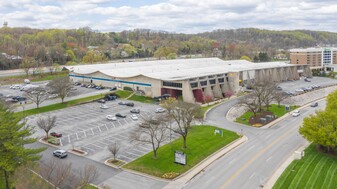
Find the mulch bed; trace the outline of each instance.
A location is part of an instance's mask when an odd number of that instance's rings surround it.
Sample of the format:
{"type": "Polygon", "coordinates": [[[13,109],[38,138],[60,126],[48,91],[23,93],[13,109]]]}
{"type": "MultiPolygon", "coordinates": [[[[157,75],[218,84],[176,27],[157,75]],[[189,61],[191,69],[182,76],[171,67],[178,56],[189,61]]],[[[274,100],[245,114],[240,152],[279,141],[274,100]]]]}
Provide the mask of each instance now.
{"type": "Polygon", "coordinates": [[[261,118],[265,118],[267,114],[268,115],[275,115],[271,112],[263,112],[259,113],[255,118],[254,116],[250,117],[249,122],[249,124],[254,125],[259,124],[263,125],[267,124],[272,121],[276,119],[276,118],[270,120],[265,122],[266,123],[262,123],[260,119],[261,118]]]}

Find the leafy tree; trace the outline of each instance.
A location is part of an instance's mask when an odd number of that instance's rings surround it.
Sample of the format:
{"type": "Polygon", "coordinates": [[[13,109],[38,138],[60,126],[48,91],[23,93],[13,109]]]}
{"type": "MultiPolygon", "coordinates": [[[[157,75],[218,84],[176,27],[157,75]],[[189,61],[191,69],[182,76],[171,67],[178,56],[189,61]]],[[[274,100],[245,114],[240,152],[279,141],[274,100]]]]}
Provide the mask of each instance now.
{"type": "Polygon", "coordinates": [[[326,111],[336,111],[337,103],[337,91],[335,91],[331,93],[327,96],[327,102],[328,102],[326,107],[326,111]]]}
{"type": "Polygon", "coordinates": [[[20,65],[20,68],[24,70],[26,74],[27,77],[29,73],[29,70],[33,68],[34,66],[34,62],[35,60],[33,58],[29,57],[25,57],[20,65]]]}
{"type": "Polygon", "coordinates": [[[19,117],[14,115],[14,113],[7,109],[4,105],[0,103],[0,152],[1,156],[0,161],[0,170],[4,174],[6,189],[10,189],[10,183],[9,185],[10,176],[14,173],[16,169],[22,165],[24,165],[28,162],[32,161],[36,161],[40,159],[40,156],[37,154],[45,150],[42,148],[34,149],[25,147],[27,146],[24,145],[33,143],[37,140],[29,137],[32,135],[32,129],[29,127],[25,127],[25,123],[21,121],[19,117]]]}
{"type": "Polygon", "coordinates": [[[259,56],[259,61],[262,62],[268,62],[270,59],[267,53],[265,52],[260,52],[258,56],[259,56]]]}
{"type": "Polygon", "coordinates": [[[246,60],[252,62],[252,60],[247,56],[243,56],[239,59],[242,60],[246,60]]]}
{"type": "Polygon", "coordinates": [[[177,54],[175,53],[172,53],[168,54],[166,58],[169,59],[176,59],[177,58],[177,54]]]}
{"type": "Polygon", "coordinates": [[[72,88],[72,84],[68,76],[64,77],[58,77],[49,82],[48,86],[51,88],[54,93],[58,94],[58,95],[61,99],[62,103],[64,102],[64,98],[71,92],[72,88]]]}
{"type": "Polygon", "coordinates": [[[309,117],[305,118],[304,119],[302,127],[300,127],[299,131],[301,135],[309,141],[312,142],[316,143],[322,146],[327,149],[328,152],[332,150],[335,150],[337,145],[337,116],[336,112],[328,111],[318,111],[317,110],[316,115],[310,115],[309,117]]]}

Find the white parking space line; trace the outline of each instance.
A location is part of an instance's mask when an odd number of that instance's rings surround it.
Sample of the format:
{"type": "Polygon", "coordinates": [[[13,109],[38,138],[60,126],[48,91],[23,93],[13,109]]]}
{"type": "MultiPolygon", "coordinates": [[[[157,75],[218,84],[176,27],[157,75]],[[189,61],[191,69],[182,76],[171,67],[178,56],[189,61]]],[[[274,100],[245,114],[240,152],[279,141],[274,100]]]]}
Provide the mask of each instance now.
{"type": "Polygon", "coordinates": [[[266,161],[267,162],[273,158],[273,156],[269,157],[266,161]]]}
{"type": "Polygon", "coordinates": [[[146,153],[146,152],[138,150],[139,149],[134,148],[131,150],[142,154],[146,153]]]}
{"type": "Polygon", "coordinates": [[[255,172],[248,178],[250,179],[254,177],[255,176],[255,172]]]}
{"type": "Polygon", "coordinates": [[[102,131],[100,127],[101,126],[97,126],[97,127],[102,134],[102,131]]]}
{"type": "Polygon", "coordinates": [[[96,141],[95,143],[99,143],[103,145],[104,146],[110,145],[104,142],[102,142],[103,140],[100,141],[96,141]]]}
{"type": "Polygon", "coordinates": [[[88,147],[83,146],[80,148],[84,149],[88,149],[89,151],[93,151],[93,153],[97,151],[88,147]]]}
{"type": "Polygon", "coordinates": [[[108,129],[107,124],[104,124],[104,126],[105,126],[108,131],[109,129],[109,127],[108,129]]]}
{"type": "Polygon", "coordinates": [[[69,142],[70,143],[71,143],[69,134],[67,137],[69,142]]]}
{"type": "Polygon", "coordinates": [[[133,159],[123,155],[119,155],[120,158],[125,160],[126,158],[126,162],[132,162],[130,161],[135,160],[133,159]]]}
{"type": "Polygon", "coordinates": [[[94,135],[93,129],[91,128],[92,135],[94,135]]]}
{"type": "Polygon", "coordinates": [[[76,133],[77,140],[79,140],[78,134],[76,133]]]}
{"type": "Polygon", "coordinates": [[[84,133],[85,137],[86,139],[87,137],[85,130],[81,131],[84,133]]]}
{"type": "Polygon", "coordinates": [[[118,119],[117,122],[118,122],[121,127],[122,125],[118,119]]]}
{"type": "Polygon", "coordinates": [[[101,149],[105,148],[100,146],[99,146],[93,143],[89,144],[92,145],[101,149]]]}

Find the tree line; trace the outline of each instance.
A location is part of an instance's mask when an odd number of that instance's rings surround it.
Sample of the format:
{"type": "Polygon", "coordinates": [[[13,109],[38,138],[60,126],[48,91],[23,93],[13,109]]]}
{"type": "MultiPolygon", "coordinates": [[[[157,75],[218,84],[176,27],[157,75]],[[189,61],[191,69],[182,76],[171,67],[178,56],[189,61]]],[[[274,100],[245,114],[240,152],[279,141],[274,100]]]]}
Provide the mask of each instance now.
{"type": "Polygon", "coordinates": [[[275,31],[250,28],[230,30],[215,30],[211,32],[207,32],[195,34],[172,33],[161,31],[155,31],[147,29],[140,29],[118,32],[109,32],[105,33],[93,30],[88,27],[73,29],[44,29],[18,28],[0,28],[0,70],[19,68],[23,60],[29,60],[34,62],[35,67],[71,64],[100,62],[117,59],[134,58],[147,58],[154,57],[160,59],[172,59],[182,55],[188,57],[196,54],[200,54],[205,57],[217,56],[228,60],[235,59],[239,59],[244,56],[256,62],[269,61],[280,54],[287,56],[287,49],[291,48],[310,47],[319,45],[323,46],[337,44],[337,34],[330,32],[302,30],[286,31],[275,31]],[[18,56],[23,59],[14,58],[8,56],[18,56]]]}

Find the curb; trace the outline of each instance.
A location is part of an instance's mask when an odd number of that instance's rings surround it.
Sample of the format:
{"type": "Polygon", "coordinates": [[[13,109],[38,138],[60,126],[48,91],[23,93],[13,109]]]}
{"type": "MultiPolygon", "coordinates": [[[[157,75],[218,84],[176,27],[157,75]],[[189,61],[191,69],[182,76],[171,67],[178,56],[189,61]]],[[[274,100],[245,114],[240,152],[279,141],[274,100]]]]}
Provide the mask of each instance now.
{"type": "MultiPolygon", "coordinates": [[[[294,155],[294,151],[293,154],[280,165],[263,187],[263,189],[272,189],[272,188],[277,181],[278,179],[283,173],[288,166],[295,160],[294,155]]],[[[310,143],[308,142],[306,142],[306,143],[295,150],[295,151],[299,151],[297,150],[308,147],[310,143]]]]}
{"type": "MultiPolygon", "coordinates": [[[[173,181],[171,180],[162,178],[151,175],[144,173],[136,171],[126,168],[120,167],[119,169],[129,173],[145,177],[150,178],[155,180],[170,183],[168,182],[173,181]]],[[[125,163],[124,165],[126,165],[125,163]]]]}
{"type": "Polygon", "coordinates": [[[43,144],[45,144],[53,147],[58,148],[62,147],[61,142],[60,145],[55,145],[48,142],[43,141],[43,138],[40,138],[38,141],[43,144]]]}
{"type": "Polygon", "coordinates": [[[209,111],[218,106],[225,102],[229,101],[231,99],[229,98],[222,100],[219,102],[215,104],[213,104],[215,105],[206,110],[205,114],[204,112],[203,120],[205,120],[209,111]]]}
{"type": "Polygon", "coordinates": [[[183,188],[186,183],[188,182],[200,173],[206,168],[214,162],[240,145],[248,140],[249,139],[245,136],[242,137],[234,141],[222,148],[212,154],[202,161],[200,162],[191,169],[183,174],[176,178],[171,182],[162,189],[170,189],[183,188]]]}
{"type": "Polygon", "coordinates": [[[68,152],[73,154],[79,156],[83,157],[87,155],[88,153],[82,150],[76,149],[71,149],[66,151],[68,151],[68,152]],[[72,151],[75,150],[82,151],[83,153],[83,154],[76,152],[72,151]]]}
{"type": "Polygon", "coordinates": [[[110,160],[114,158],[110,158],[104,161],[105,166],[106,165],[113,168],[118,169],[119,169],[127,163],[121,160],[117,160],[119,159],[116,160],[123,162],[123,164],[119,166],[118,166],[108,163],[109,159],[110,160]]]}

